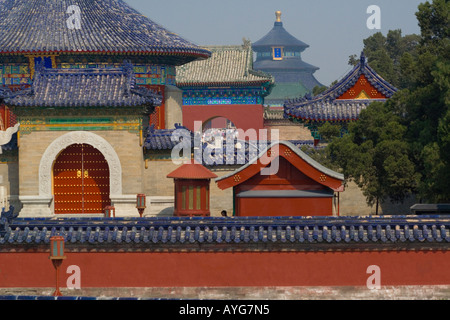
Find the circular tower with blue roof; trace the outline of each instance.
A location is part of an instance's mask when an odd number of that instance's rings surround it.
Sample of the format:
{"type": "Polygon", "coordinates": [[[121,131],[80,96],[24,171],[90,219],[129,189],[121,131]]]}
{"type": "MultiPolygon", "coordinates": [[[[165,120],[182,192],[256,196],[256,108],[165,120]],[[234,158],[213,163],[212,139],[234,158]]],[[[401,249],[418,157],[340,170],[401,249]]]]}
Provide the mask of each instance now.
{"type": "Polygon", "coordinates": [[[256,60],[254,63],[254,69],[263,71],[272,75],[275,80],[275,85],[270,95],[265,98],[265,103],[271,106],[283,106],[285,100],[302,97],[309,92],[316,86],[322,86],[313,75],[319,68],[302,61],[301,53],[310,46],[294,37],[284,28],[281,19],[281,11],[276,11],[276,19],[273,29],[261,39],[253,43],[252,47],[256,54],[256,60]]]}

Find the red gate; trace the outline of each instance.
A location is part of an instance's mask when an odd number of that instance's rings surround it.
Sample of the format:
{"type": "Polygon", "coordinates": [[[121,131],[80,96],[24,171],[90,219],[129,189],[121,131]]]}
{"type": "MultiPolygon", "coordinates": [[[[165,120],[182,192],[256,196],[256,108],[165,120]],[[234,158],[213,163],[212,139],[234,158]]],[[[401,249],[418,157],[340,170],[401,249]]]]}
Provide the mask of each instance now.
{"type": "Polygon", "coordinates": [[[101,152],[89,145],[85,144],[76,144],[68,147],[60,153],[55,162],[53,169],[53,180],[54,206],[55,214],[96,214],[103,213],[105,206],[112,204],[109,197],[110,185],[110,177],[108,164],[101,152]]]}

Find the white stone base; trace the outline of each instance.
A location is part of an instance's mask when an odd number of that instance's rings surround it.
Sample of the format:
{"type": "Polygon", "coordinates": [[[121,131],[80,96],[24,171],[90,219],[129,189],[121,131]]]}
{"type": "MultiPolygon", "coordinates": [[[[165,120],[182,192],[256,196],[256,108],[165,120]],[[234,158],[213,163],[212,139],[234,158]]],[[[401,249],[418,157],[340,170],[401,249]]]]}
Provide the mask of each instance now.
{"type": "Polygon", "coordinates": [[[32,196],[19,196],[19,199],[22,205],[22,209],[20,210],[19,217],[22,218],[32,217],[39,218],[53,217],[54,215],[53,211],[51,208],[52,197],[32,196]]]}
{"type": "MultiPolygon", "coordinates": [[[[49,218],[57,216],[60,217],[104,217],[103,214],[88,215],[72,214],[61,214],[55,215],[52,204],[53,197],[35,196],[18,196],[22,207],[19,214],[20,219],[29,217],[38,218],[49,218]]],[[[136,195],[116,195],[111,197],[111,205],[115,207],[115,217],[139,217],[139,214],[136,208],[136,195]]],[[[146,210],[149,210],[150,203],[148,202],[146,210]]]]}
{"type": "Polygon", "coordinates": [[[147,202],[150,206],[144,213],[144,217],[169,217],[173,216],[174,208],[174,196],[152,196],[147,198],[147,202]]]}
{"type": "Polygon", "coordinates": [[[111,201],[111,205],[115,207],[115,217],[140,217],[139,213],[136,207],[137,197],[137,195],[111,195],[110,197],[111,201]]]}

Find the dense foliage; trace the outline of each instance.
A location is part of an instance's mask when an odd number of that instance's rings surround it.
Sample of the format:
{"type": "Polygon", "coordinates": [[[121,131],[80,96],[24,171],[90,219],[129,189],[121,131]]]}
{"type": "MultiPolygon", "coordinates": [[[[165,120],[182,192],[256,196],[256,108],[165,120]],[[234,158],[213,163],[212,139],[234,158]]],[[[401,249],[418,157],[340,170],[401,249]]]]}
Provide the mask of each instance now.
{"type": "MultiPolygon", "coordinates": [[[[401,201],[410,194],[416,195],[422,202],[450,202],[450,20],[450,0],[436,0],[420,4],[416,15],[422,34],[402,36],[400,30],[389,31],[386,37],[378,32],[364,41],[364,51],[371,67],[387,80],[396,86],[399,90],[387,103],[374,103],[361,113],[360,120],[349,125],[348,134],[341,138],[330,138],[334,131],[327,125],[321,129],[330,142],[324,152],[338,165],[349,180],[354,180],[363,191],[370,205],[389,199],[395,202],[401,201]]],[[[350,56],[349,64],[355,63],[356,56],[350,56]]]]}

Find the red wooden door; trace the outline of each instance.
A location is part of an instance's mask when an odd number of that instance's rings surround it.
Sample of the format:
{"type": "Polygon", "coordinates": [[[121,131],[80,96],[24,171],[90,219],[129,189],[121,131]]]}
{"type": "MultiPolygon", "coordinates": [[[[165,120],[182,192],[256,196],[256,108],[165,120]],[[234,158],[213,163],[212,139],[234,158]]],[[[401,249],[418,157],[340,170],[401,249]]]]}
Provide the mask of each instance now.
{"type": "Polygon", "coordinates": [[[96,214],[103,213],[105,207],[111,204],[109,197],[109,167],[103,155],[98,150],[91,146],[86,144],[77,144],[70,146],[63,150],[56,160],[53,168],[54,190],[54,200],[55,214],[96,214]]]}

